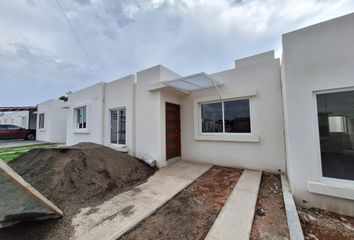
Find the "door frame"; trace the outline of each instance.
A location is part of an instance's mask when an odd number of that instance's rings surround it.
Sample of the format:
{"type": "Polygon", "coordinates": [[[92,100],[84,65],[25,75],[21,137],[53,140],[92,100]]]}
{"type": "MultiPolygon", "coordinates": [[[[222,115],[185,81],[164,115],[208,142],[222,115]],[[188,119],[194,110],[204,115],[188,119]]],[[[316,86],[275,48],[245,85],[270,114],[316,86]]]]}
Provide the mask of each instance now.
{"type": "Polygon", "coordinates": [[[178,104],[167,102],[165,102],[165,143],[166,157],[166,161],[170,159],[174,159],[176,157],[181,157],[181,128],[180,109],[180,105],[178,104]],[[167,107],[170,106],[176,107],[177,111],[177,116],[178,114],[177,121],[177,135],[178,133],[177,142],[177,156],[171,157],[168,156],[167,145],[168,144],[167,139],[167,117],[167,107]]]}
{"type": "Polygon", "coordinates": [[[324,89],[320,90],[316,90],[312,91],[313,107],[312,105],[313,113],[313,124],[315,136],[316,146],[316,167],[315,172],[320,182],[328,183],[333,184],[345,184],[347,185],[354,186],[354,182],[353,180],[341,179],[333,177],[327,177],[323,176],[322,163],[321,153],[320,138],[318,116],[317,95],[329,93],[343,92],[348,91],[354,91],[354,87],[342,87],[340,88],[324,89]]]}
{"type": "Polygon", "coordinates": [[[118,107],[110,108],[109,111],[109,119],[110,123],[109,134],[109,144],[113,146],[123,146],[127,145],[127,123],[125,119],[125,144],[120,144],[119,141],[119,133],[121,130],[119,126],[119,119],[120,121],[119,111],[123,109],[125,110],[125,118],[127,118],[127,110],[126,106],[120,106],[122,107],[118,107]],[[112,141],[111,137],[113,124],[112,121],[112,111],[117,111],[117,120],[116,125],[117,123],[117,140],[116,138],[117,143],[112,143],[112,141]]]}

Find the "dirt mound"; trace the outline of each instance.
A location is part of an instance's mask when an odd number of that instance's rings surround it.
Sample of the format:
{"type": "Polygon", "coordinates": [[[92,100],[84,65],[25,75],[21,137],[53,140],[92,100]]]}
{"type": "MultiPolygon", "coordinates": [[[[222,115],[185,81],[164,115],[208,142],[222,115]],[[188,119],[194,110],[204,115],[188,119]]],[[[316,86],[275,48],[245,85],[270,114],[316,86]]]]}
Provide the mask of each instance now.
{"type": "Polygon", "coordinates": [[[39,191],[59,206],[66,202],[91,202],[97,199],[104,198],[107,193],[131,187],[145,180],[154,173],[154,169],[150,168],[144,163],[125,153],[118,152],[110,148],[100,145],[92,143],[81,143],[70,147],[47,149],[34,149],[12,161],[10,165],[14,170],[39,191]]]}
{"type": "Polygon", "coordinates": [[[104,146],[92,143],[82,143],[69,147],[50,149],[34,149],[12,161],[10,166],[28,182],[55,204],[64,211],[64,217],[61,219],[20,223],[11,227],[0,229],[0,239],[25,240],[44,240],[61,239],[65,240],[70,239],[73,228],[71,224],[71,220],[78,212],[80,208],[89,207],[95,207],[115,195],[128,190],[135,186],[144,182],[155,172],[155,169],[151,168],[141,161],[125,153],[121,153],[104,146]]]}

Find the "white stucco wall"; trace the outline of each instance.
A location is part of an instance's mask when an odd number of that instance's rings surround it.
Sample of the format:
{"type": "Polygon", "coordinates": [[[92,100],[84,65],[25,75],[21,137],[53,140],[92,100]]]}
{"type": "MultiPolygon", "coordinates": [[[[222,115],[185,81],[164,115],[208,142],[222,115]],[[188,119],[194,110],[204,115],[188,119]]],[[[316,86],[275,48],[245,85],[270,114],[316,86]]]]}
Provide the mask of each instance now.
{"type": "Polygon", "coordinates": [[[36,140],[40,141],[56,143],[66,143],[66,136],[67,114],[66,103],[61,100],[52,99],[38,104],[37,115],[44,113],[44,128],[39,130],[39,117],[37,117],[37,123],[36,140]]]}
{"type": "Polygon", "coordinates": [[[104,110],[103,106],[104,92],[104,85],[106,84],[101,82],[78,91],[73,93],[69,94],[68,99],[68,107],[69,105],[67,116],[67,139],[66,144],[71,145],[82,142],[92,142],[100,144],[103,144],[103,128],[104,110]],[[77,129],[75,122],[76,121],[74,111],[75,108],[81,107],[82,106],[87,106],[87,129],[77,129]]]}
{"type": "Polygon", "coordinates": [[[10,124],[19,126],[23,128],[28,128],[29,120],[29,112],[27,111],[20,111],[18,112],[12,112],[4,113],[4,114],[0,116],[0,124],[10,124]]]}
{"type": "Polygon", "coordinates": [[[349,181],[345,183],[338,181],[328,183],[326,179],[322,178],[320,168],[320,159],[318,129],[314,93],[316,91],[339,89],[343,88],[354,87],[354,14],[346,16],[325,22],[283,35],[283,63],[282,72],[284,103],[287,156],[287,168],[292,191],[298,203],[322,208],[349,215],[354,215],[354,200],[327,196],[322,194],[316,194],[308,192],[309,180],[319,184],[319,192],[342,195],[354,199],[354,183],[349,181]],[[324,186],[328,184],[333,187],[324,186]]]}
{"type": "Polygon", "coordinates": [[[188,96],[182,97],[181,117],[182,155],[182,159],[190,160],[198,162],[206,162],[219,165],[255,169],[260,169],[274,172],[278,171],[285,172],[285,153],[283,125],[280,71],[280,66],[279,59],[274,59],[273,51],[236,61],[236,68],[210,75],[215,79],[225,83],[220,88],[221,95],[225,98],[236,99],[240,97],[249,97],[250,101],[251,122],[252,136],[240,136],[240,141],[214,140],[195,140],[195,133],[199,121],[194,119],[198,117],[198,112],[194,113],[197,99],[204,98],[212,98],[218,101],[219,97],[215,88],[197,91],[188,96]]]}
{"type": "Polygon", "coordinates": [[[164,102],[167,101],[176,102],[175,97],[170,97],[170,98],[159,91],[150,92],[149,90],[153,84],[163,81],[170,80],[179,77],[179,75],[168,69],[160,65],[141,71],[137,73],[136,98],[136,117],[135,121],[136,137],[136,155],[138,158],[142,158],[147,154],[157,160],[157,165],[160,167],[166,166],[165,145],[165,132],[164,127],[165,123],[164,110],[164,102]]]}
{"type": "Polygon", "coordinates": [[[108,83],[107,82],[105,89],[105,98],[104,137],[104,145],[111,147],[117,150],[123,150],[127,149],[130,155],[135,155],[134,140],[134,116],[135,114],[134,109],[135,87],[135,75],[131,75],[108,83]],[[110,109],[120,108],[125,106],[126,110],[126,146],[122,146],[115,144],[110,144],[111,122],[110,109]]]}

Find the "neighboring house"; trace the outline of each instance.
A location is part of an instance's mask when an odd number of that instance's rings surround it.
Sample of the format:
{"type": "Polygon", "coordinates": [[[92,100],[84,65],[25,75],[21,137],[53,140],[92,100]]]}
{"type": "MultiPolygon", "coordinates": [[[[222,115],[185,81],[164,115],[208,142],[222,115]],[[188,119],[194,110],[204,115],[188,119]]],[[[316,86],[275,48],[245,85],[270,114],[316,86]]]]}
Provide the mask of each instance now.
{"type": "Polygon", "coordinates": [[[306,201],[308,206],[315,206],[342,213],[354,215],[354,94],[354,13],[346,16],[331,20],[283,35],[283,62],[282,66],[283,96],[285,120],[287,170],[293,194],[298,202],[306,201]]]}
{"type": "Polygon", "coordinates": [[[73,93],[69,94],[68,99],[67,125],[66,142],[67,145],[72,145],[81,142],[86,142],[103,143],[103,133],[102,133],[104,118],[103,114],[104,104],[103,106],[104,96],[104,83],[99,83],[92,86],[83,89],[73,93]]]}
{"type": "Polygon", "coordinates": [[[237,60],[234,68],[211,74],[200,73],[184,77],[160,65],[141,71],[136,74],[108,83],[99,83],[70,94],[68,98],[67,127],[66,144],[70,145],[81,142],[96,142],[126,152],[139,158],[156,160],[158,167],[163,167],[174,160],[181,159],[227,166],[264,170],[274,172],[287,172],[296,201],[301,204],[327,209],[335,212],[354,215],[354,41],[354,14],[348,15],[283,35],[283,53],[282,66],[272,51],[237,60]]]}
{"type": "Polygon", "coordinates": [[[61,100],[52,99],[38,104],[37,111],[37,123],[36,140],[40,141],[56,143],[65,143],[66,139],[67,119],[67,114],[66,103],[61,100]]]}
{"type": "Polygon", "coordinates": [[[0,124],[10,124],[14,125],[19,126],[26,129],[36,129],[36,107],[2,107],[4,108],[0,108],[0,124]]]}
{"type": "Polygon", "coordinates": [[[0,124],[11,124],[22,127],[27,129],[29,121],[28,122],[29,116],[29,112],[27,111],[21,111],[17,112],[13,112],[3,113],[4,114],[0,116],[0,124]]]}
{"type": "Polygon", "coordinates": [[[67,129],[67,145],[70,145],[81,142],[92,142],[106,145],[121,151],[129,151],[130,155],[134,155],[134,137],[133,133],[134,117],[134,107],[135,78],[133,75],[108,83],[99,83],[68,95],[68,108],[67,129]]]}

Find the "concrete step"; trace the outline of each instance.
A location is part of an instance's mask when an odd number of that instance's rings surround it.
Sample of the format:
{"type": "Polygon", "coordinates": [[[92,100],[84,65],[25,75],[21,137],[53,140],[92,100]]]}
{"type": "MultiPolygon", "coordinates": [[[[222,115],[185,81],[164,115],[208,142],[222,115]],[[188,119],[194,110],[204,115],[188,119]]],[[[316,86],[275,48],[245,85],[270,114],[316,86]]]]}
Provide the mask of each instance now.
{"type": "Polygon", "coordinates": [[[251,232],[259,188],[262,174],[262,171],[244,170],[244,171],[225,204],[205,239],[208,240],[249,240],[251,232]]]}

